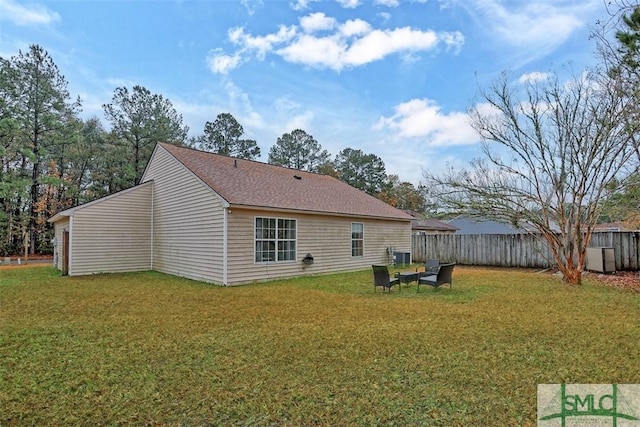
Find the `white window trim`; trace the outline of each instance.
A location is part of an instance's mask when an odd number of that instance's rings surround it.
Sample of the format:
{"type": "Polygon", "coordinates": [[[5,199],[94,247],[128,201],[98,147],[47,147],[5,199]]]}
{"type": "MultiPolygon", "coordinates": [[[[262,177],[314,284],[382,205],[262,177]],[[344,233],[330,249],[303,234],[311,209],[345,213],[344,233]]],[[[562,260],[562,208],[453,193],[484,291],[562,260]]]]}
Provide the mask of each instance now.
{"type": "Polygon", "coordinates": [[[364,256],[364,252],[365,230],[365,224],[361,222],[353,222],[351,223],[350,234],[350,250],[351,258],[363,258],[364,256]],[[358,224],[362,226],[362,254],[358,255],[353,255],[353,244],[354,240],[353,235],[353,226],[354,224],[358,224]]]}
{"type": "Polygon", "coordinates": [[[254,216],[253,221],[253,256],[254,264],[262,265],[267,264],[278,264],[295,263],[297,259],[298,241],[298,219],[289,217],[261,216],[254,216]],[[275,250],[276,254],[276,259],[272,261],[256,261],[256,241],[258,240],[256,237],[256,221],[258,218],[265,219],[275,219],[276,223],[276,236],[275,240],[276,246],[275,250]],[[278,220],[289,220],[295,222],[295,239],[286,239],[286,241],[295,241],[295,245],[294,256],[292,260],[285,260],[281,261],[277,260],[277,252],[278,254],[277,245],[278,241],[277,234],[278,227],[277,229],[278,220]]]}

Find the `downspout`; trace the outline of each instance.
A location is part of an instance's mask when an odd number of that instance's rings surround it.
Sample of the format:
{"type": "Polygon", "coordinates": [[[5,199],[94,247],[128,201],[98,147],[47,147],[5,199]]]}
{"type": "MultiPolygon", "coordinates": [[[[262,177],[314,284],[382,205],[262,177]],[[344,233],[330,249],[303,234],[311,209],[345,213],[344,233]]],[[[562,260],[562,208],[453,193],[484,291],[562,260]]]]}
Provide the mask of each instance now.
{"type": "Polygon", "coordinates": [[[155,207],[154,203],[155,189],[155,182],[152,182],[151,206],[151,226],[150,233],[151,231],[150,242],[150,269],[154,271],[154,215],[155,207]]]}
{"type": "Polygon", "coordinates": [[[74,215],[72,213],[69,217],[69,233],[68,252],[67,257],[68,255],[68,270],[67,275],[72,277],[73,273],[73,261],[72,257],[73,249],[73,219],[74,215]]]}
{"type": "Polygon", "coordinates": [[[227,253],[227,246],[228,232],[227,234],[228,226],[228,216],[230,211],[228,207],[224,207],[223,212],[223,248],[222,246],[223,254],[223,285],[227,286],[228,282],[228,278],[227,276],[228,272],[228,268],[227,264],[228,260],[227,253]]]}
{"type": "Polygon", "coordinates": [[[408,248],[409,246],[410,259],[410,263],[412,263],[414,262],[413,257],[414,259],[413,246],[413,236],[411,226],[411,222],[408,223],[409,233],[409,243],[408,248]]]}

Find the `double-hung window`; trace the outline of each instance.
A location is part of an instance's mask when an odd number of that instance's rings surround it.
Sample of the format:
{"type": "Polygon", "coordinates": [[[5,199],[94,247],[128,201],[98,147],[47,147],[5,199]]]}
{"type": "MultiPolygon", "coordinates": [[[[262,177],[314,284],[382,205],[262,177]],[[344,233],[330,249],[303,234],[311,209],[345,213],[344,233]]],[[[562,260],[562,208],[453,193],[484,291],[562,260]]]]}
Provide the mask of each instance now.
{"type": "Polygon", "coordinates": [[[295,261],[296,257],[296,220],[290,219],[256,217],[255,220],[255,262],[295,261]]]}
{"type": "Polygon", "coordinates": [[[351,253],[352,257],[363,256],[364,231],[364,225],[361,223],[351,223],[351,253]]]}

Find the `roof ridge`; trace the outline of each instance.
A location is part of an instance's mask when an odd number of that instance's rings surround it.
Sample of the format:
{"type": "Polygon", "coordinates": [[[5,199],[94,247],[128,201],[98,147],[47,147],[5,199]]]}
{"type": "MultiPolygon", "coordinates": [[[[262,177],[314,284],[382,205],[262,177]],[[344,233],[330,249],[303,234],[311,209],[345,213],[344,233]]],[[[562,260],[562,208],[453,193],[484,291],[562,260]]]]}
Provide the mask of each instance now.
{"type": "Polygon", "coordinates": [[[181,146],[173,144],[167,143],[158,143],[161,145],[169,145],[175,147],[179,149],[185,149],[194,151],[206,154],[230,159],[250,162],[265,166],[283,169],[308,174],[312,174],[318,176],[324,176],[333,178],[338,179],[330,175],[317,172],[303,170],[266,162],[263,162],[259,160],[230,156],[213,152],[200,149],[194,147],[186,146],[181,146]]]}

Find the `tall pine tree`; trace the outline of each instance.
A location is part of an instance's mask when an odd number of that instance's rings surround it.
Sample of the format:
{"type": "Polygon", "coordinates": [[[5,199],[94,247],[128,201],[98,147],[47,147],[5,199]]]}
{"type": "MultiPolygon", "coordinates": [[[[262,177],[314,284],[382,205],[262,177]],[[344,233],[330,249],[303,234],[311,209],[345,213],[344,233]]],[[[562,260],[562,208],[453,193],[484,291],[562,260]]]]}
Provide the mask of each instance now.
{"type": "MultiPolygon", "coordinates": [[[[15,156],[12,168],[18,180],[29,183],[27,191],[23,188],[15,188],[14,201],[14,220],[20,230],[18,239],[29,253],[33,254],[36,250],[36,236],[40,235],[42,242],[47,240],[45,219],[46,215],[39,200],[43,194],[43,182],[50,159],[50,154],[63,140],[63,130],[70,119],[76,116],[80,101],[72,102],[67,87],[67,82],[50,56],[41,46],[32,45],[26,53],[21,52],[10,60],[14,80],[9,83],[13,97],[11,101],[15,132],[13,136],[15,156]]],[[[12,233],[18,233],[14,226],[12,233]]]]}
{"type": "Polygon", "coordinates": [[[116,88],[111,103],[103,105],[105,116],[111,123],[113,137],[111,151],[120,154],[118,159],[112,159],[121,164],[115,168],[125,173],[120,179],[121,184],[109,190],[118,191],[139,183],[154,146],[157,142],[162,142],[180,145],[184,144],[188,131],[188,127],[183,125],[181,115],[177,113],[170,101],[159,94],[152,94],[147,88],[137,85],[130,91],[125,87],[116,88]]]}
{"type": "Polygon", "coordinates": [[[323,150],[322,147],[313,136],[301,129],[297,129],[291,132],[283,134],[271,148],[269,153],[268,162],[290,168],[312,172],[317,172],[321,166],[327,163],[330,159],[330,155],[327,150],[323,150]]]}
{"type": "Polygon", "coordinates": [[[195,140],[201,149],[223,155],[252,160],[260,156],[260,149],[255,140],[240,138],[244,133],[244,129],[231,113],[222,113],[217,116],[215,122],[205,122],[204,134],[195,140]]]}

